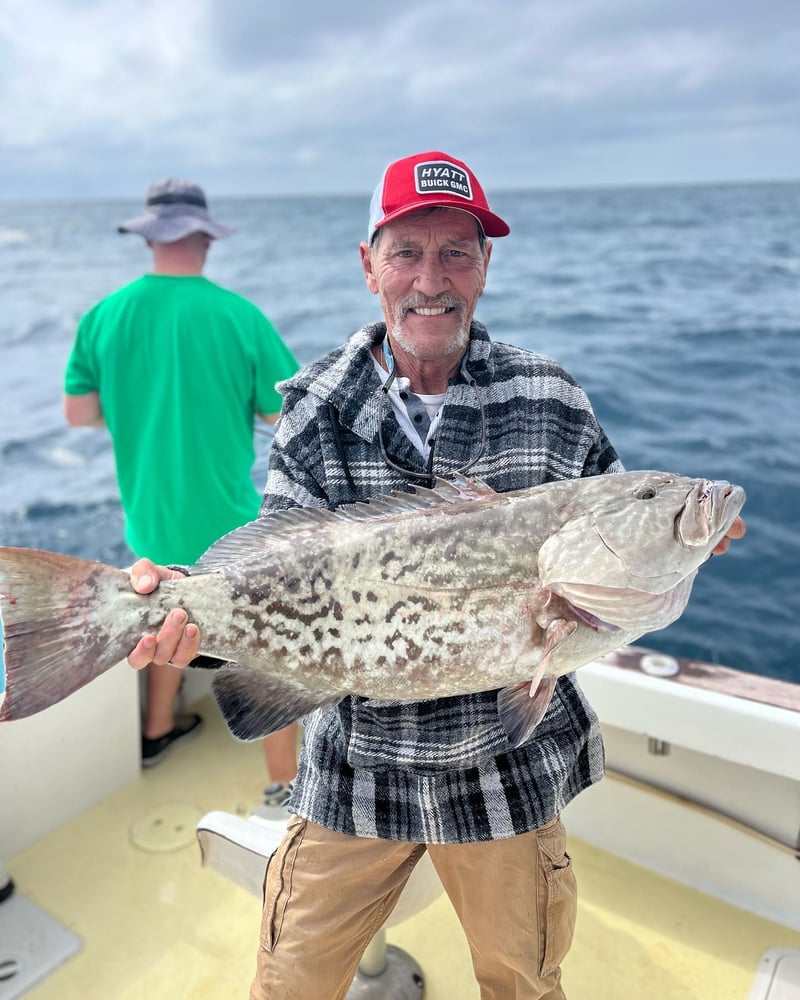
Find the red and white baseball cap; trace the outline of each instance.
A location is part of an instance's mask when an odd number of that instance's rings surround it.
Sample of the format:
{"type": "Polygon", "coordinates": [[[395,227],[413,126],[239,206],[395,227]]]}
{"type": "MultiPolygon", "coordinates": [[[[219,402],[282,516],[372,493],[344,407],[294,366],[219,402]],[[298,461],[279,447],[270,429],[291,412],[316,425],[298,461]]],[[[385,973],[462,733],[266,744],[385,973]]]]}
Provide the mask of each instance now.
{"type": "Polygon", "coordinates": [[[509,234],[510,228],[505,221],[491,211],[484,193],[476,177],[466,164],[439,150],[417,154],[394,161],[387,167],[373,195],[370,207],[368,242],[371,242],[377,229],[391,221],[418,210],[430,207],[454,208],[469,213],[480,222],[488,237],[501,237],[509,234]]]}

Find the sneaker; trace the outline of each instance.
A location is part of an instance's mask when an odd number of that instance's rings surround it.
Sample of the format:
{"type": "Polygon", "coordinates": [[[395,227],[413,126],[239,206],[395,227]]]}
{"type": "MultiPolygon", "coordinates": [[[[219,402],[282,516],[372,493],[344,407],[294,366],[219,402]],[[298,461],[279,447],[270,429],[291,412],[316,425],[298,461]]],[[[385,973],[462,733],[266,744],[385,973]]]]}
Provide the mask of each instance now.
{"type": "Polygon", "coordinates": [[[179,743],[200,732],[203,726],[203,719],[197,714],[175,716],[175,725],[171,731],[157,738],[152,739],[142,736],[142,767],[150,767],[157,764],[179,743]]]}
{"type": "MultiPolygon", "coordinates": [[[[0,886],[0,903],[11,897],[15,891],[15,884],[9,876],[7,882],[0,886]]],[[[2,981],[2,976],[0,976],[0,981],[2,981]]]]}
{"type": "Polygon", "coordinates": [[[275,782],[267,786],[264,790],[262,803],[253,810],[253,815],[268,819],[286,819],[290,815],[287,808],[292,792],[292,783],[275,782]]]}

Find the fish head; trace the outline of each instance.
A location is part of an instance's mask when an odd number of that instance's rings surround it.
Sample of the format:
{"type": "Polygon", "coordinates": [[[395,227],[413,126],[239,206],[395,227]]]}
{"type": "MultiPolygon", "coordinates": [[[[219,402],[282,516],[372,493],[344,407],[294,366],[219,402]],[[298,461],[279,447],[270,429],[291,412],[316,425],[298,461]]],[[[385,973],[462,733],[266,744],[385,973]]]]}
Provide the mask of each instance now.
{"type": "Polygon", "coordinates": [[[578,495],[569,515],[541,547],[538,559],[541,583],[590,617],[623,629],[646,627],[643,632],[659,628],[676,619],[686,605],[695,573],[730,529],[745,500],[744,489],[724,481],[696,479],[666,473],[645,471],[603,476],[581,481],[590,485],[578,495]]]}

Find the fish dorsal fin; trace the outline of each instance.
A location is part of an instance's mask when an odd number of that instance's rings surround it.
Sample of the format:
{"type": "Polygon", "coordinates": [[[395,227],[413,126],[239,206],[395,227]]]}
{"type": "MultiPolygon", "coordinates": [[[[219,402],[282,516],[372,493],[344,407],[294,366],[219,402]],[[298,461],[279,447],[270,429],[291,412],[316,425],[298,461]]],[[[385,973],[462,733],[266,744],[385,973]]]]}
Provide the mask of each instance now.
{"type": "Polygon", "coordinates": [[[213,544],[201,557],[192,569],[192,575],[214,571],[238,562],[245,556],[296,542],[299,538],[344,521],[371,521],[438,508],[461,502],[487,500],[498,495],[487,483],[457,474],[451,479],[437,478],[433,489],[415,485],[412,493],[396,491],[361,502],[346,504],[334,509],[307,507],[297,507],[272,512],[230,532],[213,544]]]}

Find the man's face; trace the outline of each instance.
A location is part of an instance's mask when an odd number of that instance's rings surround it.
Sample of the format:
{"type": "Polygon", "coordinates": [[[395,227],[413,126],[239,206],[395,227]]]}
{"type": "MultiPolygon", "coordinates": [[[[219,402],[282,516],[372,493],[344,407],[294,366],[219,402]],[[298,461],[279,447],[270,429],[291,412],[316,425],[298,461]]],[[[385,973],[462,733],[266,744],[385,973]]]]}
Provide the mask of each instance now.
{"type": "Polygon", "coordinates": [[[462,354],[469,340],[469,329],[477,301],[483,292],[491,249],[489,241],[481,250],[476,219],[465,212],[447,209],[432,212],[423,210],[386,224],[381,231],[376,245],[361,244],[362,263],[369,289],[379,295],[387,327],[395,344],[422,361],[462,354]]]}

